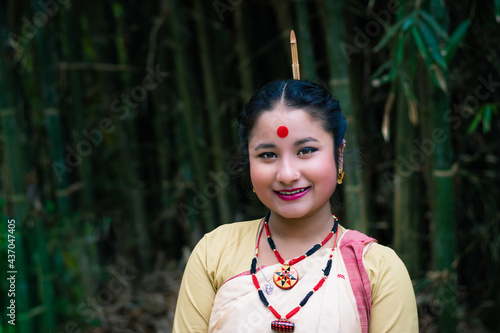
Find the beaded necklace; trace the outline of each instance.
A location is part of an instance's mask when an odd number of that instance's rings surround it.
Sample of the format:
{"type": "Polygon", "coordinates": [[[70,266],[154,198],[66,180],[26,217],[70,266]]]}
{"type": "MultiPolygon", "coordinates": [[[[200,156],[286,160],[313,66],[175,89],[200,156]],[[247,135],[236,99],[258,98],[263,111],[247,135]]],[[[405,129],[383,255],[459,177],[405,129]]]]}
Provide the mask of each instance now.
{"type": "MultiPolygon", "coordinates": [[[[273,275],[274,282],[280,289],[290,289],[295,286],[299,279],[298,271],[292,266],[312,255],[331,239],[336,230],[336,226],[335,222],[331,231],[321,243],[316,244],[304,254],[300,256],[287,261],[284,260],[278,251],[272,238],[268,225],[269,212],[264,219],[264,225],[269,245],[279,262],[282,266],[277,268],[273,275]]],[[[338,220],[333,214],[333,218],[337,221],[338,220]]]]}
{"type": "MultiPolygon", "coordinates": [[[[336,247],[338,235],[337,231],[338,227],[338,219],[334,214],[333,216],[335,221],[332,229],[333,233],[336,233],[335,241],[329,256],[325,269],[323,269],[324,275],[314,287],[311,291],[309,291],[299,305],[290,311],[286,316],[282,316],[272,305],[270,305],[263,292],[256,276],[256,268],[258,261],[258,250],[262,229],[261,227],[255,251],[255,255],[252,261],[250,272],[252,276],[252,281],[258,292],[261,301],[274,315],[278,320],[273,321],[271,324],[271,329],[280,332],[293,332],[295,328],[295,324],[289,320],[304,306],[305,306],[311,296],[322,287],[330,273],[332,265],[332,258],[336,247]]],[[[269,215],[268,213],[264,222],[267,222],[269,215]]],[[[317,251],[316,249],[313,253],[317,251]]]]}

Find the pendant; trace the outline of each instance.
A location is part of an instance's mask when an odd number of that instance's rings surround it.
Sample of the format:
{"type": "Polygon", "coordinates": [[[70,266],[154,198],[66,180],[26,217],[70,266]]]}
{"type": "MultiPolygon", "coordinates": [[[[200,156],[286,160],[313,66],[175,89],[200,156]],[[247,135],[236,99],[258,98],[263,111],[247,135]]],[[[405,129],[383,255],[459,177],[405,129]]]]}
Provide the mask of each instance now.
{"type": "Polygon", "coordinates": [[[274,272],[273,277],[274,282],[279,288],[284,289],[291,289],[297,283],[299,278],[297,270],[291,266],[287,265],[283,265],[274,272]]]}
{"type": "Polygon", "coordinates": [[[294,323],[287,320],[280,319],[282,320],[276,320],[271,323],[271,329],[275,331],[282,332],[294,332],[295,325],[294,323]]]}
{"type": "Polygon", "coordinates": [[[264,289],[267,295],[271,295],[273,291],[273,287],[271,283],[267,282],[264,285],[264,289]]]}

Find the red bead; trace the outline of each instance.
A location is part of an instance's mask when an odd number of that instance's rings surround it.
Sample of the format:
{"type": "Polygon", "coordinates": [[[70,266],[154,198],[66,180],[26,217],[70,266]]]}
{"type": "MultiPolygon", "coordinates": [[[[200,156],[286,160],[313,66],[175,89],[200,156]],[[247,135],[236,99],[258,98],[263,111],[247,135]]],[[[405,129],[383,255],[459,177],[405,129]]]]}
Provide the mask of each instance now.
{"type": "Polygon", "coordinates": [[[276,320],[271,323],[271,329],[275,331],[282,332],[294,332],[295,325],[293,324],[295,323],[285,320],[276,320]]]}
{"type": "Polygon", "coordinates": [[[306,258],[306,255],[305,254],[301,256],[293,259],[289,261],[288,265],[292,266],[293,265],[297,263],[306,258]]]}
{"type": "Polygon", "coordinates": [[[324,282],[325,282],[325,278],[322,278],[318,283],[313,289],[314,292],[315,290],[315,292],[320,288],[321,288],[324,282]]]}
{"type": "Polygon", "coordinates": [[[257,289],[260,289],[260,285],[256,276],[254,275],[256,274],[252,274],[252,278],[254,285],[257,289]]]}
{"type": "Polygon", "coordinates": [[[289,319],[298,312],[301,308],[302,307],[298,306],[295,308],[286,315],[286,319],[289,319]]]}
{"type": "Polygon", "coordinates": [[[270,311],[274,314],[276,318],[280,319],[281,317],[281,316],[270,304],[269,307],[270,311]]]}

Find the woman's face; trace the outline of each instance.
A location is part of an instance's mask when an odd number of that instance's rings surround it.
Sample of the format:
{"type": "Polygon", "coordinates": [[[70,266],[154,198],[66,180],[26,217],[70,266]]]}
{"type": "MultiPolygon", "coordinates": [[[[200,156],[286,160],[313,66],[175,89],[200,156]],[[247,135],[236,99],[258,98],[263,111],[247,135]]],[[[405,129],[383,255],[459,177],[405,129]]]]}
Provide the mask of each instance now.
{"type": "Polygon", "coordinates": [[[257,120],[251,134],[248,145],[251,180],[258,197],[272,212],[280,215],[285,218],[302,218],[310,216],[323,209],[330,211],[330,204],[329,200],[336,187],[337,181],[337,171],[334,154],[334,145],[332,135],[324,130],[322,124],[310,116],[307,112],[300,109],[292,109],[279,105],[275,109],[262,113],[257,120]],[[282,125],[288,129],[288,134],[284,136],[282,125]]]}

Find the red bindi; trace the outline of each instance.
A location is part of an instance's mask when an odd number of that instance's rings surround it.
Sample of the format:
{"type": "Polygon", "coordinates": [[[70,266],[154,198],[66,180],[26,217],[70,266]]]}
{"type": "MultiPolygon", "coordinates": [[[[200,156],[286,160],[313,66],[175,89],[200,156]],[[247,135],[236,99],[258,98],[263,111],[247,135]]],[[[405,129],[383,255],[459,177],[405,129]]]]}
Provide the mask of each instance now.
{"type": "Polygon", "coordinates": [[[280,138],[284,138],[288,135],[288,131],[289,132],[287,127],[285,126],[281,126],[280,127],[279,126],[277,130],[277,134],[280,138]]]}

